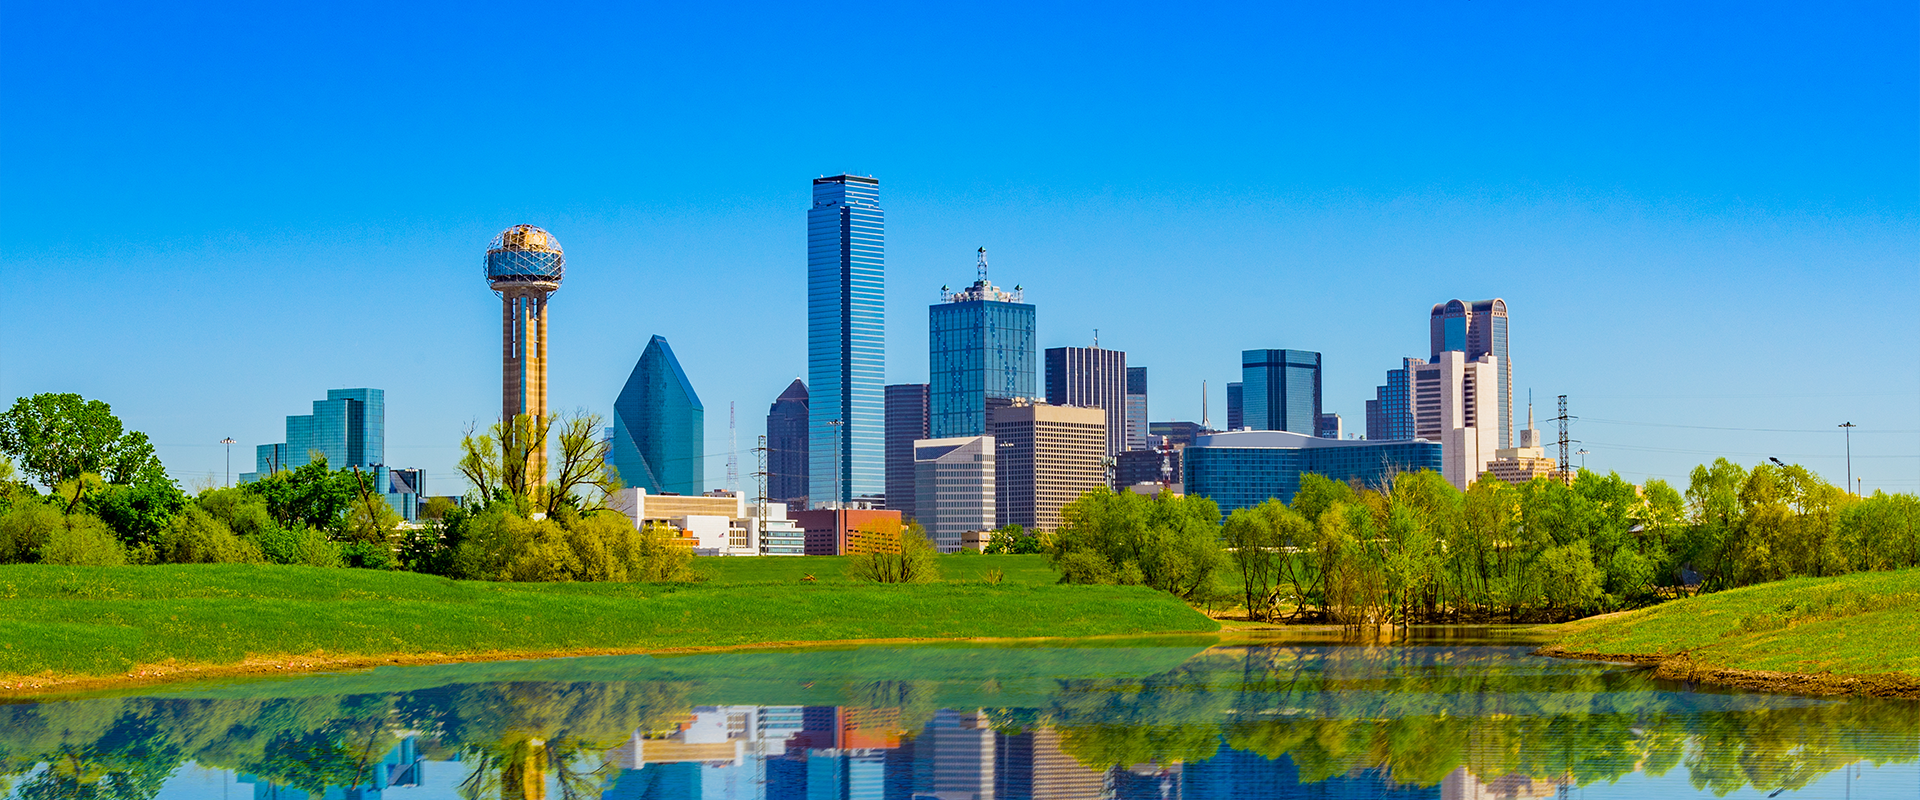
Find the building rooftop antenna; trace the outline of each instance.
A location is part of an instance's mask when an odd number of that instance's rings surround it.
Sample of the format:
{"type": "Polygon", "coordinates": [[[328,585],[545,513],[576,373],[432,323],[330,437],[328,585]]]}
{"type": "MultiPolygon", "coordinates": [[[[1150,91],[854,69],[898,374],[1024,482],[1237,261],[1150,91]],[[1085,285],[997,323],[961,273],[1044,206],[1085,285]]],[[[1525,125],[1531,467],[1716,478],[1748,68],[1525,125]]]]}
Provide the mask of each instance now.
{"type": "Polygon", "coordinates": [[[737,496],[740,489],[737,441],[737,429],[735,408],[737,403],[730,401],[729,406],[729,449],[726,464],[726,488],[737,496]]]}
{"type": "Polygon", "coordinates": [[[1201,427],[1204,430],[1210,430],[1210,421],[1208,415],[1207,384],[1203,378],[1202,387],[1202,404],[1201,427]]]}
{"type": "Polygon", "coordinates": [[[985,247],[981,246],[977,252],[977,281],[983,286],[987,284],[988,280],[988,264],[985,247]]]}

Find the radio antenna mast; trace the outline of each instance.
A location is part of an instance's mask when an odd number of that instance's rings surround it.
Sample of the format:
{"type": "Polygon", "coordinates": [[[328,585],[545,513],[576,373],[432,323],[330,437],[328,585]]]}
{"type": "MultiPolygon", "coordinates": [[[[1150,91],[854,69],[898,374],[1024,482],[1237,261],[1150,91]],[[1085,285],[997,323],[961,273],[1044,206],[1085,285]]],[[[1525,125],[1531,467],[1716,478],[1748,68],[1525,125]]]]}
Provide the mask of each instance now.
{"type": "Polygon", "coordinates": [[[736,495],[740,492],[737,440],[737,429],[735,408],[736,403],[730,400],[729,407],[729,449],[726,464],[726,489],[736,495]]]}

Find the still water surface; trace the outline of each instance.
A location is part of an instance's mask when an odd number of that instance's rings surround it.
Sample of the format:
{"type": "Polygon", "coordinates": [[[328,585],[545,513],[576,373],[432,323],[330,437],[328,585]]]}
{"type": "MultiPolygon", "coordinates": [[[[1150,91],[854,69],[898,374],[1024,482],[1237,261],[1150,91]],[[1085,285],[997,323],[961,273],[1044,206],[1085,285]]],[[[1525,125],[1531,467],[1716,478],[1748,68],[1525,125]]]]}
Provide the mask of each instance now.
{"type": "Polygon", "coordinates": [[[1055,798],[1533,798],[1790,797],[1920,798],[1920,703],[1725,692],[1656,681],[1634,667],[1531,657],[1529,647],[1487,642],[1365,646],[1312,642],[1222,644],[1217,639],[1161,639],[1020,647],[875,647],[595,658],[405,668],[174,688],[145,695],[0,705],[0,795],[24,798],[598,798],[936,798],[940,800],[1055,798]]]}

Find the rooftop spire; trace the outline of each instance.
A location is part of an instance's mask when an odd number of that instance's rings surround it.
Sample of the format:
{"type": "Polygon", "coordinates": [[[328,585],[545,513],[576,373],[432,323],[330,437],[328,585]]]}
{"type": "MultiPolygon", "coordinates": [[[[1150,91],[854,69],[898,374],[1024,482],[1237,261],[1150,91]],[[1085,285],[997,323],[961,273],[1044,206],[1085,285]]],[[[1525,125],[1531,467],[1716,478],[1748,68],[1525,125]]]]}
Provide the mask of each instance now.
{"type": "Polygon", "coordinates": [[[988,264],[985,247],[981,246],[977,252],[977,280],[984,286],[988,280],[988,264]]]}

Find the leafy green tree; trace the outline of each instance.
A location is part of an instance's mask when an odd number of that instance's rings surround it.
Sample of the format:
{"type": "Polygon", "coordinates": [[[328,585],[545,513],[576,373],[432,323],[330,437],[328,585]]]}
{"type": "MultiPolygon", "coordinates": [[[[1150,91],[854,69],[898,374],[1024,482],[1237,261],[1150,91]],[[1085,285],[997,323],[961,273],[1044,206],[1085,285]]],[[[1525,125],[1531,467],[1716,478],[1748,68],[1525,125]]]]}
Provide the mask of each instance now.
{"type": "Polygon", "coordinates": [[[173,518],[168,528],[157,537],[153,544],[154,559],[161,563],[191,564],[198,563],[258,563],[265,560],[258,546],[235,535],[222,521],[198,506],[193,506],[173,518]]]}
{"type": "Polygon", "coordinates": [[[1062,525],[1054,534],[1053,561],[1064,583],[1101,583],[1150,586],[1190,600],[1210,595],[1216,574],[1226,561],[1220,542],[1220,511],[1212,500],[1195,496],[1178,497],[1166,492],[1151,498],[1128,492],[1117,493],[1100,486],[1065,505],[1061,512],[1062,525]]]}
{"type": "Polygon", "coordinates": [[[281,471],[244,485],[244,489],[262,498],[270,515],[281,527],[304,527],[330,531],[338,531],[343,518],[362,492],[370,487],[372,477],[349,470],[332,471],[325,457],[321,456],[296,469],[281,471]]]}
{"type": "Polygon", "coordinates": [[[136,547],[149,543],[168,526],[174,517],[187,507],[190,499],[170,480],[148,480],[137,483],[124,485],[109,484],[87,498],[86,507],[108,524],[128,547],[136,547]]]}
{"type": "Polygon", "coordinates": [[[45,393],[17,399],[9,411],[0,414],[0,451],[15,460],[28,475],[45,486],[52,487],[87,473],[99,474],[110,483],[125,484],[168,480],[144,433],[126,430],[105,402],[86,400],[75,393],[45,393]]]}
{"type": "Polygon", "coordinates": [[[1037,554],[1046,552],[1047,548],[1046,544],[1036,533],[1028,531],[1022,526],[1015,524],[1010,524],[992,532],[983,552],[987,554],[1037,554]]]}

